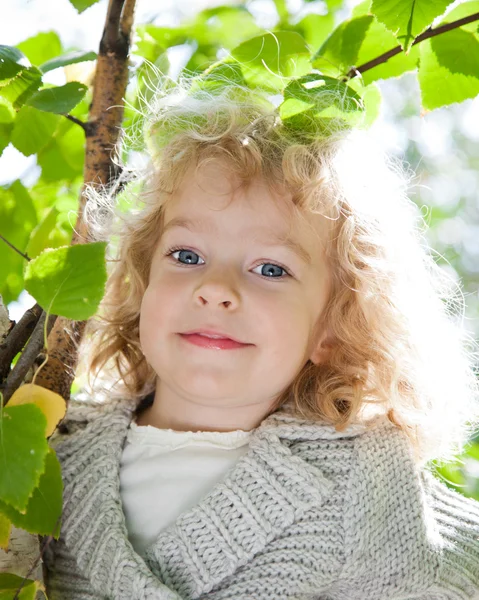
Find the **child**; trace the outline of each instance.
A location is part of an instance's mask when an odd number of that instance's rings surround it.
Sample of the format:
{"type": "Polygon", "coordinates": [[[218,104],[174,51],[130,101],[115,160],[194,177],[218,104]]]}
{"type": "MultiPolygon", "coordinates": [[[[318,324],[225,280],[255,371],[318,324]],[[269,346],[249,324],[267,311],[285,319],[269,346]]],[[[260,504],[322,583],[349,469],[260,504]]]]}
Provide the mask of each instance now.
{"type": "Polygon", "coordinates": [[[49,542],[44,557],[49,600],[114,599],[356,600],[479,599],[479,503],[445,487],[430,471],[432,460],[450,460],[460,451],[478,423],[477,389],[470,361],[446,302],[454,299],[439,268],[424,248],[413,203],[406,198],[406,177],[377,150],[364,132],[329,125],[328,135],[294,136],[260,95],[231,84],[213,92],[193,92],[183,80],[151,106],[148,143],[152,166],[143,182],[139,207],[128,211],[116,242],[116,258],[98,320],[90,322],[90,372],[111,383],[92,398],[72,400],[62,428],[51,440],[61,462],[65,489],[61,537],[49,542]]]}

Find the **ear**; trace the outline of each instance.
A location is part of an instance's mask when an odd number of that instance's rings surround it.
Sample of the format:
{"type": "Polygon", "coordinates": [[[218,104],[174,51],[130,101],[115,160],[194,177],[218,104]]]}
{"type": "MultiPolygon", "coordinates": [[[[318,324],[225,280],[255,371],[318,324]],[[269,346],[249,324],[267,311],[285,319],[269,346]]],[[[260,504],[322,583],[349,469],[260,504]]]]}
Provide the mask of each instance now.
{"type": "Polygon", "coordinates": [[[326,328],[315,342],[309,358],[311,362],[317,365],[326,362],[329,355],[333,346],[332,339],[330,332],[328,328],[326,328]]]}

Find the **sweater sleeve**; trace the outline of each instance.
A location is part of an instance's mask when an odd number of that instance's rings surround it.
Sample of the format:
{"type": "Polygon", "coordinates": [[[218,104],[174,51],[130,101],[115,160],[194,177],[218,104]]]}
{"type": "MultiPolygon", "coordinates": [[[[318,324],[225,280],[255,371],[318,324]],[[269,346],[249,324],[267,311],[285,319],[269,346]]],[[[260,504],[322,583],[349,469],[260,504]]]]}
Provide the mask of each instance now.
{"type": "Polygon", "coordinates": [[[344,518],[346,559],[343,569],[334,587],[335,597],[346,597],[350,600],[374,600],[414,598],[414,600],[479,600],[479,503],[450,489],[427,470],[418,468],[414,460],[410,442],[405,433],[388,422],[357,438],[354,474],[349,483],[346,514],[344,518]]]}
{"type": "Polygon", "coordinates": [[[430,597],[442,597],[450,599],[479,599],[479,502],[465,496],[449,488],[435,477],[429,471],[422,471],[421,476],[422,490],[424,495],[426,519],[431,520],[431,545],[438,554],[438,567],[436,572],[434,584],[429,591],[430,597]]]}
{"type": "MultiPolygon", "coordinates": [[[[42,555],[44,579],[49,600],[104,600],[108,600],[94,590],[88,580],[80,573],[75,559],[65,545],[61,536],[58,541],[53,538],[49,540],[42,555]]],[[[88,410],[75,400],[71,400],[68,409],[67,414],[61,425],[49,439],[49,444],[54,450],[73,433],[83,428],[87,423],[89,416],[88,410]]],[[[47,538],[40,538],[44,544],[47,538]]]]}
{"type": "Polygon", "coordinates": [[[60,540],[51,539],[42,556],[43,560],[44,579],[48,595],[49,600],[92,600],[110,600],[98,594],[91,586],[88,580],[79,573],[76,562],[74,558],[65,546],[60,537],[60,540]]]}

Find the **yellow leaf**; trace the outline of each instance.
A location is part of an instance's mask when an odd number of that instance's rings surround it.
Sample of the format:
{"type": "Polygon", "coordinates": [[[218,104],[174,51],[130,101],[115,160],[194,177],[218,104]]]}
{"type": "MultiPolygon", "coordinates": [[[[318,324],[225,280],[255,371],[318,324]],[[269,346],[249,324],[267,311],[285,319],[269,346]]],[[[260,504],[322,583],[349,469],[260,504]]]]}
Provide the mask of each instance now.
{"type": "Polygon", "coordinates": [[[0,512],[0,548],[6,551],[8,550],[8,544],[10,535],[11,527],[11,523],[9,519],[4,515],[0,512]]]}
{"type": "Polygon", "coordinates": [[[29,403],[34,403],[40,408],[46,417],[47,421],[47,429],[46,433],[47,437],[51,436],[60,420],[65,416],[66,410],[66,404],[63,398],[58,394],[41,386],[29,383],[22,386],[15,391],[8,403],[9,406],[19,405],[29,403]]]}

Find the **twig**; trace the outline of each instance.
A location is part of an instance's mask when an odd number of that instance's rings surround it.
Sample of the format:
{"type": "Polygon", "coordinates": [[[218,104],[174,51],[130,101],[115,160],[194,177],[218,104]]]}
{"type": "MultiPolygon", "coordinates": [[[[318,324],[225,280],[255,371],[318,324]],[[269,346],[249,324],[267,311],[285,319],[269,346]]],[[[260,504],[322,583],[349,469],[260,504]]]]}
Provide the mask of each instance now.
{"type": "Polygon", "coordinates": [[[125,39],[129,39],[133,25],[135,4],[136,4],[136,0],[125,0],[125,3],[123,7],[120,24],[120,30],[122,35],[125,39]]]}
{"type": "Polygon", "coordinates": [[[63,115],[68,119],[74,123],[78,125],[86,132],[87,132],[88,128],[88,123],[86,123],[77,118],[72,115],[68,114],[63,115]]]}
{"type": "Polygon", "coordinates": [[[2,382],[8,374],[12,360],[19,351],[24,347],[32,333],[42,313],[42,309],[37,302],[34,306],[28,309],[10,331],[3,343],[0,346],[0,382],[2,382]]]}
{"type": "MultiPolygon", "coordinates": [[[[417,37],[412,44],[413,46],[423,41],[452,30],[472,22],[479,20],[479,13],[475,13],[452,22],[440,26],[436,28],[429,28],[417,37]]],[[[346,76],[347,79],[352,78],[373,68],[385,62],[403,51],[402,47],[399,45],[394,48],[371,60],[357,67],[352,67],[346,76]]]]}
{"type": "Polygon", "coordinates": [[[27,256],[27,255],[23,253],[18,249],[4,237],[4,236],[0,234],[0,239],[1,239],[9,246],[20,255],[28,261],[32,260],[27,256]]]}
{"type": "MultiPolygon", "coordinates": [[[[46,313],[43,311],[39,319],[24,351],[8,376],[3,390],[4,402],[4,406],[7,404],[9,399],[15,390],[20,386],[28,371],[34,362],[44,345],[44,326],[46,313]]],[[[56,315],[50,315],[47,326],[47,333],[50,332],[56,319],[56,315]]]]}
{"type": "Polygon", "coordinates": [[[116,51],[120,38],[120,23],[122,11],[125,0],[110,0],[104,29],[102,39],[100,45],[100,51],[105,52],[112,51],[116,51]]]}

